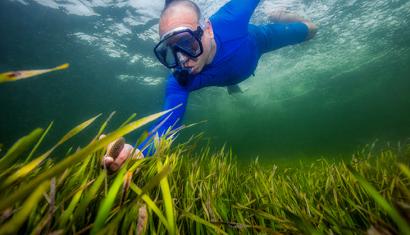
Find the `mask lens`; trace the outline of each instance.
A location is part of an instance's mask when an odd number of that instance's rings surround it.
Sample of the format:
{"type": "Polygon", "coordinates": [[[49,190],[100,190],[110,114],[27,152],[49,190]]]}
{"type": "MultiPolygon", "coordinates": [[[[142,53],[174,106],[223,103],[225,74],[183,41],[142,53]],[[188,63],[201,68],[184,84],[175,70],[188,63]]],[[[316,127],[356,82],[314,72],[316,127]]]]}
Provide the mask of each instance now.
{"type": "Polygon", "coordinates": [[[165,37],[155,48],[155,53],[160,62],[169,68],[175,68],[178,64],[176,56],[177,52],[182,53],[187,56],[192,58],[196,58],[202,54],[202,45],[200,40],[196,38],[191,30],[184,30],[186,31],[181,31],[165,37]]]}
{"type": "Polygon", "coordinates": [[[160,62],[168,67],[176,66],[176,63],[172,48],[167,46],[163,43],[162,43],[158,45],[155,50],[155,53],[160,62]]]}
{"type": "Polygon", "coordinates": [[[177,64],[175,60],[175,57],[173,55],[172,48],[168,47],[167,47],[165,51],[166,51],[166,55],[165,60],[166,63],[172,66],[177,64]]]}
{"type": "Polygon", "coordinates": [[[174,46],[181,50],[186,54],[191,57],[195,57],[199,56],[201,52],[199,43],[200,43],[193,35],[187,32],[184,33],[180,35],[175,35],[178,36],[179,36],[177,41],[174,44],[174,46]]]}
{"type": "Polygon", "coordinates": [[[177,59],[178,57],[179,64],[183,64],[189,60],[189,58],[187,56],[180,52],[175,53],[177,54],[177,59]]]}

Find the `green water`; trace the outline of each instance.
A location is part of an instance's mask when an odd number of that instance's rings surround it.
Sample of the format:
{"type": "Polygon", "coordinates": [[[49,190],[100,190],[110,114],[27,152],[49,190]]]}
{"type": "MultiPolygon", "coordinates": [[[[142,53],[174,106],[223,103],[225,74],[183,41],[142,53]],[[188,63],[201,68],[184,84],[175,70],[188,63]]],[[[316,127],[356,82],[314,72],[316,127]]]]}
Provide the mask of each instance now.
{"type": "MultiPolygon", "coordinates": [[[[410,33],[409,28],[410,2],[405,0],[391,1],[263,1],[255,12],[252,22],[262,23],[271,9],[285,9],[310,18],[319,26],[319,32],[314,40],[295,46],[281,49],[263,56],[254,76],[242,83],[243,94],[231,96],[222,88],[205,88],[190,95],[185,122],[190,123],[206,120],[208,122],[185,131],[180,137],[181,142],[194,133],[205,132],[205,140],[210,139],[216,148],[225,144],[242,160],[252,159],[257,156],[264,161],[295,161],[323,156],[331,158],[344,158],[363,146],[376,140],[380,142],[406,141],[410,134],[410,33]]],[[[158,15],[163,5],[162,1],[142,1],[24,0],[6,0],[0,2],[0,27],[2,34],[0,42],[0,71],[51,67],[68,61],[71,65],[70,69],[36,78],[0,86],[0,142],[8,146],[35,127],[46,127],[51,120],[55,120],[55,126],[49,138],[51,143],[75,125],[99,113],[107,115],[115,110],[117,114],[111,123],[113,129],[135,111],[140,117],[161,110],[166,71],[155,59],[152,52],[157,36],[158,15]]],[[[226,1],[201,1],[197,1],[208,17],[226,1]]],[[[96,126],[78,138],[78,142],[89,139],[96,131],[96,126]]],[[[137,133],[127,138],[134,141],[137,137],[137,133]]]]}

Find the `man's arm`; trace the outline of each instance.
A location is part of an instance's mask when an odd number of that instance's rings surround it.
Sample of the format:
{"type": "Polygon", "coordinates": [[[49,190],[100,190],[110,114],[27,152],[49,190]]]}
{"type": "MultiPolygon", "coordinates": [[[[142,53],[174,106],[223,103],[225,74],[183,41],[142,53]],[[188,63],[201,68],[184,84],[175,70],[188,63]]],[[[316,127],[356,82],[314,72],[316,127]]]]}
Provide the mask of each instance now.
{"type": "Polygon", "coordinates": [[[295,14],[284,12],[286,11],[275,11],[269,16],[269,20],[275,23],[287,23],[300,22],[304,23],[307,27],[309,31],[308,35],[306,39],[307,40],[308,40],[314,37],[317,32],[317,26],[309,20],[299,16],[295,14]]]}
{"type": "Polygon", "coordinates": [[[242,21],[247,24],[248,24],[252,15],[260,1],[261,0],[231,0],[222,7],[221,9],[223,9],[235,18],[236,18],[242,22],[242,21]]]}
{"type": "Polygon", "coordinates": [[[157,135],[161,136],[165,134],[167,130],[171,127],[174,129],[180,126],[185,112],[189,93],[189,91],[183,87],[180,86],[175,78],[171,75],[167,78],[167,82],[165,96],[165,101],[163,106],[163,110],[171,109],[181,104],[181,106],[172,111],[170,115],[165,115],[160,119],[150,128],[149,133],[151,134],[144,142],[140,144],[137,148],[141,150],[145,147],[145,149],[142,153],[146,156],[153,154],[155,151],[152,145],[148,147],[145,146],[153,143],[148,143],[149,137],[157,135]]]}
{"type": "Polygon", "coordinates": [[[227,38],[231,39],[242,36],[247,35],[248,31],[248,25],[251,17],[256,8],[260,1],[261,0],[231,0],[223,6],[211,17],[211,21],[213,25],[215,24],[219,26],[221,30],[223,30],[227,36],[227,38]]]}
{"type": "MultiPolygon", "coordinates": [[[[181,104],[181,106],[172,111],[171,115],[161,118],[150,130],[150,134],[145,141],[135,148],[135,152],[133,146],[124,142],[124,140],[117,140],[109,144],[107,151],[102,160],[102,166],[112,173],[117,171],[129,157],[133,154],[133,157],[138,158],[147,157],[155,152],[151,138],[148,138],[157,134],[160,136],[164,134],[171,127],[175,128],[180,125],[183,116],[185,111],[189,92],[180,86],[174,77],[172,75],[168,77],[165,99],[164,110],[170,109],[181,104]],[[159,123],[162,126],[158,127],[159,123]]],[[[104,138],[103,134],[100,138],[104,138]]]]}

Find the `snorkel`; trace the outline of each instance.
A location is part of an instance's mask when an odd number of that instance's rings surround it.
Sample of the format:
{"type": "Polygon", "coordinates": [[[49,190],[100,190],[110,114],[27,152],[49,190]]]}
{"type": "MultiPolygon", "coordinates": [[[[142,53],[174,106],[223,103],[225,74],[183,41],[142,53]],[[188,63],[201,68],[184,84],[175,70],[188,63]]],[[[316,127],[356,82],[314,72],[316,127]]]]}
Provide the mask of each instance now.
{"type": "Polygon", "coordinates": [[[173,76],[177,79],[178,83],[182,86],[186,86],[188,82],[188,79],[191,74],[191,69],[189,68],[181,67],[179,66],[173,70],[173,76]]]}
{"type": "Polygon", "coordinates": [[[189,76],[192,74],[192,69],[190,68],[185,67],[184,64],[186,62],[190,59],[189,58],[181,52],[176,52],[177,64],[177,66],[176,67],[172,69],[172,73],[177,80],[178,82],[181,86],[185,86],[187,85],[189,76]]]}

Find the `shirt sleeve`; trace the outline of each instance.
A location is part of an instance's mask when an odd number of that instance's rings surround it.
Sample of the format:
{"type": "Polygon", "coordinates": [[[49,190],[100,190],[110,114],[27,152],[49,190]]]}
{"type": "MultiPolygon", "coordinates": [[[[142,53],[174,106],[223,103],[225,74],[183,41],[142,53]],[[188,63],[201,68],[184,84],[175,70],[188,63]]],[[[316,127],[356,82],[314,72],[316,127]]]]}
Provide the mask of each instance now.
{"type": "Polygon", "coordinates": [[[180,126],[185,112],[189,93],[187,89],[179,85],[179,84],[172,74],[168,76],[167,81],[165,95],[165,101],[163,106],[163,110],[171,109],[181,104],[181,106],[173,110],[170,114],[166,114],[162,117],[151,127],[149,131],[149,135],[146,140],[141,143],[137,148],[141,150],[145,148],[143,152],[144,156],[148,156],[154,154],[155,150],[152,143],[149,143],[150,139],[157,134],[160,136],[164,135],[169,128],[173,128],[174,129],[180,126]]]}
{"type": "Polygon", "coordinates": [[[307,37],[309,32],[308,28],[305,23],[299,22],[293,23],[278,23],[268,24],[256,26],[250,26],[250,31],[255,37],[259,47],[262,53],[268,52],[289,45],[293,45],[305,41],[307,37]]]}
{"type": "Polygon", "coordinates": [[[248,26],[250,19],[260,0],[231,0],[219,9],[211,18],[211,22],[219,27],[223,31],[226,36],[227,40],[247,35],[248,26]]]}

